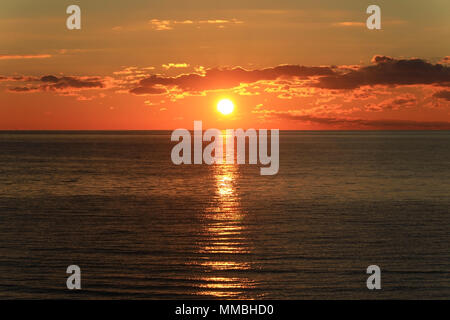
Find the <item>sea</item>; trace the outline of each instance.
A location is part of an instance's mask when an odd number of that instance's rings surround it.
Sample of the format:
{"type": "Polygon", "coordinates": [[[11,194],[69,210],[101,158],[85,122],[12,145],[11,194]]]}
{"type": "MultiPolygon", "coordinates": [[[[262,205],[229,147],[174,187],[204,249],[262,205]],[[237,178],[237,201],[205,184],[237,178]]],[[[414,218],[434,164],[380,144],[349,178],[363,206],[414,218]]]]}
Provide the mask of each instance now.
{"type": "Polygon", "coordinates": [[[260,175],[260,164],[174,165],[171,160],[171,131],[2,131],[0,135],[0,299],[372,299],[450,299],[450,131],[280,131],[279,173],[271,176],[260,175]],[[67,267],[75,264],[81,269],[81,290],[67,289],[67,267]],[[373,264],[380,268],[381,290],[369,290],[367,268],[373,264]]]}

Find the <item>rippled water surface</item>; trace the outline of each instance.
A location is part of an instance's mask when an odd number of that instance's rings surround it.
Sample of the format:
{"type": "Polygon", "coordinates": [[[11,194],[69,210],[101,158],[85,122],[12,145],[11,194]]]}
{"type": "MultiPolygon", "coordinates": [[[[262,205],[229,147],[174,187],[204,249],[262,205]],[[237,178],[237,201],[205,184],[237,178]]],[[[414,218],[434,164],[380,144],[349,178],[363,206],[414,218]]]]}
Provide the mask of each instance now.
{"type": "Polygon", "coordinates": [[[133,298],[142,299],[193,298],[267,299],[410,298],[450,298],[450,132],[281,132],[280,137],[280,170],[277,176],[260,176],[259,165],[218,165],[174,166],[170,159],[170,132],[36,133],[0,133],[0,298],[133,298]],[[366,288],[366,268],[373,263],[382,268],[382,291],[372,292],[366,288]],[[82,271],[82,291],[66,290],[66,267],[72,264],[79,265],[82,271]]]}

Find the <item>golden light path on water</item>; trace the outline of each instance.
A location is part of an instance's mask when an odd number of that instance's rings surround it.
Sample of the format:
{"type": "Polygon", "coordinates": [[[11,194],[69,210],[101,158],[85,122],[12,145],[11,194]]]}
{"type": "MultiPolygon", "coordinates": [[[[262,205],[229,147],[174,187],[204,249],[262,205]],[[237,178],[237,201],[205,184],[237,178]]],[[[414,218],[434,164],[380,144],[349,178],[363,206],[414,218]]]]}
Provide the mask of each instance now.
{"type": "Polygon", "coordinates": [[[201,245],[200,252],[206,259],[198,263],[205,269],[205,275],[200,277],[200,282],[198,295],[211,296],[222,298],[251,298],[245,292],[255,287],[256,283],[241,274],[252,268],[246,256],[251,250],[245,226],[243,222],[244,214],[241,209],[240,199],[236,189],[236,182],[239,177],[238,164],[223,164],[211,165],[216,186],[214,198],[211,205],[207,207],[204,213],[204,235],[206,239],[201,245]]]}

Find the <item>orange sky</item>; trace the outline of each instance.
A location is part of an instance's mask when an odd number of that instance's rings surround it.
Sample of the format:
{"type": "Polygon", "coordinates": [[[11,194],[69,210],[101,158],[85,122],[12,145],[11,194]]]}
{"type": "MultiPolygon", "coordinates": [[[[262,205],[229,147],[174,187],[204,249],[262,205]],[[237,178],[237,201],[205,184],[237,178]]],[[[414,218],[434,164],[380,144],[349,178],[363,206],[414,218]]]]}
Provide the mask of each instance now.
{"type": "Polygon", "coordinates": [[[168,0],[160,1],[50,1],[15,0],[1,2],[0,11],[0,130],[124,130],[192,128],[194,120],[202,120],[205,128],[271,128],[304,130],[339,129],[450,129],[450,24],[448,18],[450,3],[446,1],[376,1],[382,11],[382,30],[369,30],[365,27],[367,2],[354,0],[346,1],[317,0],[245,1],[168,0]],[[82,30],[66,29],[66,6],[77,3],[81,8],[82,30]],[[230,98],[236,105],[235,111],[227,117],[218,113],[215,106],[221,98],[230,98]]]}

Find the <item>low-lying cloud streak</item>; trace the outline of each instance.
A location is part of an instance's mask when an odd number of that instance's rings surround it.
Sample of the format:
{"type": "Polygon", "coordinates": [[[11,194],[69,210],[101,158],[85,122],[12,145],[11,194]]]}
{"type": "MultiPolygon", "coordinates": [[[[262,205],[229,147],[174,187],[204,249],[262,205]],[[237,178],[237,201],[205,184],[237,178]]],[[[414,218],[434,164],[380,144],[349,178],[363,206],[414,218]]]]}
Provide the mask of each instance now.
{"type": "Polygon", "coordinates": [[[103,81],[100,77],[71,77],[67,76],[61,77],[57,77],[52,75],[48,75],[35,80],[42,84],[32,86],[14,87],[9,89],[10,91],[17,92],[25,92],[48,91],[73,91],[87,89],[98,89],[106,87],[103,81]]]}
{"type": "Polygon", "coordinates": [[[0,60],[12,60],[31,59],[43,59],[50,58],[53,56],[49,54],[39,54],[35,55],[29,54],[27,55],[0,55],[0,60]]]}

